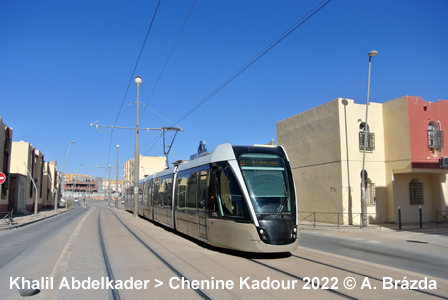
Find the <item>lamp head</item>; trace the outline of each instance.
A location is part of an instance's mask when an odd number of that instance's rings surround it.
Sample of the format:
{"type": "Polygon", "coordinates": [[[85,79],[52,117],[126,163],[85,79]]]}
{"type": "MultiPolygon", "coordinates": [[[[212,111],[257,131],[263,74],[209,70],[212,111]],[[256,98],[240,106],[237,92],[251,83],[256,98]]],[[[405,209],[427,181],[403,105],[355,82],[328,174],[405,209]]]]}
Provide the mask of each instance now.
{"type": "Polygon", "coordinates": [[[372,51],[370,51],[368,55],[371,57],[378,55],[378,51],[374,50],[372,51]]]}
{"type": "Polygon", "coordinates": [[[138,76],[137,75],[134,79],[134,83],[138,86],[141,85],[142,81],[142,77],[138,76]]]}

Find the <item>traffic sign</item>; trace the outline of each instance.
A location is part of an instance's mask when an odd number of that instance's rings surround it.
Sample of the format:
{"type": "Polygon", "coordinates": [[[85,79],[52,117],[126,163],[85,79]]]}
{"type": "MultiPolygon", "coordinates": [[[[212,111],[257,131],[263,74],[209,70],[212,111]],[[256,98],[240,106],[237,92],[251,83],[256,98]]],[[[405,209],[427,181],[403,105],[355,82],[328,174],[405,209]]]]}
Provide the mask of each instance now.
{"type": "Polygon", "coordinates": [[[6,177],[4,173],[2,172],[0,172],[0,184],[2,184],[6,181],[6,177]]]}

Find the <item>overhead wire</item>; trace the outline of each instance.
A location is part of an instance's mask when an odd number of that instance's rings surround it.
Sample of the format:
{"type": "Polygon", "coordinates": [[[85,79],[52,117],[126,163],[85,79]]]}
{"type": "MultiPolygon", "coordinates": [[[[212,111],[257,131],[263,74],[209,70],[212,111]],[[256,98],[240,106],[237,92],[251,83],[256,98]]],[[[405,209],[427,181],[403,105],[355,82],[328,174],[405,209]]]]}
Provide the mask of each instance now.
{"type": "Polygon", "coordinates": [[[159,0],[155,10],[151,21],[148,29],[142,46],[135,65],[131,76],[126,90],[117,116],[111,131],[110,138],[108,155],[107,164],[109,164],[112,142],[113,135],[114,131],[114,127],[115,127],[117,123],[127,95],[136,71],[138,65],[144,49],[146,43],[153,24],[158,10],[161,2],[161,0],[159,0]]]}
{"type": "Polygon", "coordinates": [[[200,101],[178,120],[175,124],[177,125],[197,109],[211,98],[222,89],[226,86],[247,69],[251,66],[268,52],[282,41],[298,28],[312,17],[329,3],[333,0],[325,0],[321,2],[310,11],[287,30],[278,37],[271,43],[256,55],[238,70],[228,78],[216,88],[208,95],[200,101]]]}
{"type": "MultiPolygon", "coordinates": [[[[195,4],[196,0],[194,0],[186,17],[183,23],[174,43],[167,58],[161,71],[154,87],[145,105],[148,106],[151,99],[156,89],[164,71],[176,45],[183,30],[188,19],[195,4]]],[[[142,118],[146,110],[146,106],[145,108],[140,116],[140,120],[142,118]]]]}

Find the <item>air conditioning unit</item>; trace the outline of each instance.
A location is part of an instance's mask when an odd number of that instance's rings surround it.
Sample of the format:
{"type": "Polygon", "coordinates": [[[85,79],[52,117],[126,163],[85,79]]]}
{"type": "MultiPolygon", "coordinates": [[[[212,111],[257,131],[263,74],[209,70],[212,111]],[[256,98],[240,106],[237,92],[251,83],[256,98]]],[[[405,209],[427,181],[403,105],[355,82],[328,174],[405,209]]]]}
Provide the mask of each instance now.
{"type": "Polygon", "coordinates": [[[439,164],[441,168],[447,168],[448,166],[448,157],[443,157],[439,160],[439,164]]]}

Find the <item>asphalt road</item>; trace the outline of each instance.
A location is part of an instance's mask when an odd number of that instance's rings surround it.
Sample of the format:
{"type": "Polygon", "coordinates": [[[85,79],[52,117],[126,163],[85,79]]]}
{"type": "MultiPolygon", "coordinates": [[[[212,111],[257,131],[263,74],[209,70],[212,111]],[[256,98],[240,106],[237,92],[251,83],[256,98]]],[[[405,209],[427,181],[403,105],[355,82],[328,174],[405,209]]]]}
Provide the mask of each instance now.
{"type": "Polygon", "coordinates": [[[357,259],[400,269],[433,276],[445,279],[448,279],[448,236],[408,232],[400,232],[383,230],[383,231],[367,233],[349,232],[331,232],[302,230],[300,234],[300,241],[299,246],[357,259]]]}
{"type": "Polygon", "coordinates": [[[0,231],[0,299],[11,299],[17,296],[17,290],[10,289],[10,278],[23,277],[34,279],[51,274],[53,268],[61,252],[79,221],[88,210],[80,208],[70,212],[62,214],[56,217],[17,229],[4,231],[0,231]]]}

